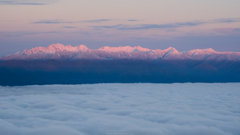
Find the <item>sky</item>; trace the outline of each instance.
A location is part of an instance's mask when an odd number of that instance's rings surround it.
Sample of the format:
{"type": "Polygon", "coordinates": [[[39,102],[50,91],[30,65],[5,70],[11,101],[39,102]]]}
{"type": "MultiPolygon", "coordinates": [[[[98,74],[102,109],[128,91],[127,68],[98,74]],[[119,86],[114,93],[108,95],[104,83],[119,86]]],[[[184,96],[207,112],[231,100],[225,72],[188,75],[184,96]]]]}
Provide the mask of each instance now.
{"type": "Polygon", "coordinates": [[[0,56],[9,54],[39,46],[47,46],[54,43],[60,43],[65,45],[69,44],[73,46],[83,44],[92,49],[97,49],[103,46],[140,46],[152,49],[165,49],[171,46],[180,51],[184,51],[194,49],[212,48],[218,51],[234,51],[240,52],[240,15],[239,0],[172,0],[81,0],[0,0],[0,56]]]}
{"type": "Polygon", "coordinates": [[[240,83],[206,83],[160,84],[146,84],[137,83],[135,84],[96,84],[74,85],[53,85],[10,87],[0,87],[0,134],[3,135],[238,135],[240,132],[240,106],[239,102],[240,96],[240,90],[239,92],[240,83]]]}

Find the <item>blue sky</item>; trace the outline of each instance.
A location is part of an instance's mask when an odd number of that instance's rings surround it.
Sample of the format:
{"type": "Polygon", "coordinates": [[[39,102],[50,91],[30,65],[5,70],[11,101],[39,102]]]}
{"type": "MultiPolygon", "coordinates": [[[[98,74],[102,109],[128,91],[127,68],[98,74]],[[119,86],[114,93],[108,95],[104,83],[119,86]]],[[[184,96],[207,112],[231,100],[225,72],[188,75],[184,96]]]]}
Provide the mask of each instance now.
{"type": "Polygon", "coordinates": [[[0,0],[0,56],[14,53],[25,49],[29,49],[38,46],[47,46],[53,43],[69,44],[73,46],[83,44],[92,49],[96,49],[102,46],[134,46],[138,45],[152,49],[164,49],[171,46],[181,51],[199,48],[212,48],[218,51],[236,51],[240,52],[240,7],[239,9],[240,1],[236,0],[210,0],[212,1],[203,0],[199,1],[185,0],[180,1],[176,0],[85,0],[4,0],[0,0]]]}

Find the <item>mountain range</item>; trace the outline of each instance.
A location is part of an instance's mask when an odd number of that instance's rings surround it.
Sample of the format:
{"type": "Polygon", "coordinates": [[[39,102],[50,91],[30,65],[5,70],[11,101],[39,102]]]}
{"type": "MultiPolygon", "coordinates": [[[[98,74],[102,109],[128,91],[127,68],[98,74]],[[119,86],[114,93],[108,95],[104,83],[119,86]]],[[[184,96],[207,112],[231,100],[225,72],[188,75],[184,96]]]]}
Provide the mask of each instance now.
{"type": "Polygon", "coordinates": [[[53,44],[47,47],[37,47],[0,58],[0,85],[16,86],[19,85],[32,85],[55,84],[77,84],[100,83],[169,83],[200,82],[206,82],[210,83],[217,82],[240,82],[240,52],[219,52],[210,48],[206,49],[196,49],[184,52],[180,52],[174,48],[170,47],[164,50],[156,49],[154,50],[138,46],[132,47],[128,46],[122,47],[110,47],[106,46],[98,49],[89,49],[83,45],[73,47],[69,45],[65,46],[61,44],[53,44]]]}
{"type": "Polygon", "coordinates": [[[180,52],[174,48],[170,47],[164,50],[156,49],[154,50],[138,46],[132,47],[128,46],[122,47],[121,46],[117,47],[110,47],[106,46],[98,49],[88,49],[85,45],[81,45],[73,47],[69,45],[65,46],[61,44],[53,44],[47,47],[38,47],[27,50],[3,57],[0,58],[0,60],[4,61],[9,60],[79,60],[83,59],[88,60],[99,60],[118,59],[122,59],[145,60],[154,60],[158,59],[171,60],[215,60],[219,61],[228,60],[237,61],[235,60],[240,60],[240,52],[220,52],[216,51],[211,48],[205,49],[196,49],[184,52],[180,52]]]}

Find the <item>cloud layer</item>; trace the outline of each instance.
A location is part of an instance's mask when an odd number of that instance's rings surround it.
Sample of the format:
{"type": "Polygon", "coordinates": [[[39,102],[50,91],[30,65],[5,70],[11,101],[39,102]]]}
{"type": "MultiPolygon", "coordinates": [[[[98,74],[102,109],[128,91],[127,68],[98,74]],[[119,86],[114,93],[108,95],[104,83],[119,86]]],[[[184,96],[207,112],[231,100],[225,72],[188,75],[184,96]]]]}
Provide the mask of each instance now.
{"type": "Polygon", "coordinates": [[[116,134],[135,135],[158,135],[162,134],[177,135],[211,135],[215,134],[222,135],[236,135],[240,133],[240,107],[239,102],[240,98],[239,83],[229,84],[105,84],[83,85],[61,85],[39,86],[9,87],[0,87],[0,134],[11,135],[21,135],[42,134],[49,135],[56,134],[65,135],[69,134],[74,135],[96,135],[116,134]]]}

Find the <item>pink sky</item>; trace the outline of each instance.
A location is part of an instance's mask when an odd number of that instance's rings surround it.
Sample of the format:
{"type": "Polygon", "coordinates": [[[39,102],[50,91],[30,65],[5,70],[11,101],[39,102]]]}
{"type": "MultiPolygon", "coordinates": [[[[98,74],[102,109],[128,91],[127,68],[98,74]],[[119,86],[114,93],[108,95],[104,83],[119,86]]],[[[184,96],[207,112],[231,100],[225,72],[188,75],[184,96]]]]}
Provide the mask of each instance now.
{"type": "Polygon", "coordinates": [[[47,0],[12,0],[6,1],[0,0],[0,55],[4,55],[31,48],[38,46],[47,46],[54,43],[70,44],[74,46],[84,44],[89,48],[99,48],[102,46],[134,46],[138,45],[149,48],[156,49],[154,48],[165,49],[170,46],[177,48],[179,50],[187,50],[199,48],[213,48],[220,51],[240,51],[240,7],[239,9],[240,1],[234,0],[203,0],[199,1],[185,0],[180,1],[178,0],[104,0],[47,0]]]}

